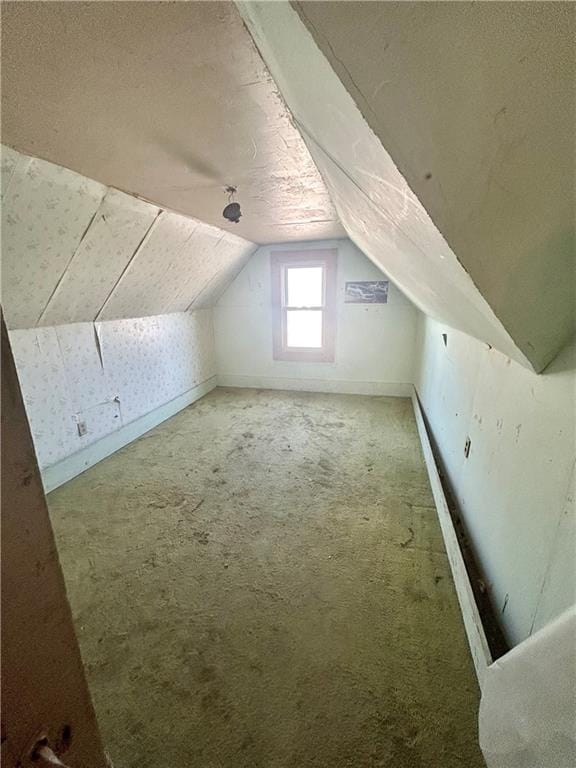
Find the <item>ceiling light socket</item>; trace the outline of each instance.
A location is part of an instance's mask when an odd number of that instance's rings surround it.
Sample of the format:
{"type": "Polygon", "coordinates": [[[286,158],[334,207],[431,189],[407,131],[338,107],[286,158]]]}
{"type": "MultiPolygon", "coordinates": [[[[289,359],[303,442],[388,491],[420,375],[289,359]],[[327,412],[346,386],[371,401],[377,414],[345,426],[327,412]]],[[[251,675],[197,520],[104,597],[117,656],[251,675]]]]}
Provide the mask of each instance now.
{"type": "Polygon", "coordinates": [[[231,185],[227,185],[224,190],[228,196],[229,202],[224,209],[222,213],[223,217],[229,221],[235,223],[239,223],[242,214],[241,213],[240,204],[232,200],[237,191],[237,187],[231,185]]]}

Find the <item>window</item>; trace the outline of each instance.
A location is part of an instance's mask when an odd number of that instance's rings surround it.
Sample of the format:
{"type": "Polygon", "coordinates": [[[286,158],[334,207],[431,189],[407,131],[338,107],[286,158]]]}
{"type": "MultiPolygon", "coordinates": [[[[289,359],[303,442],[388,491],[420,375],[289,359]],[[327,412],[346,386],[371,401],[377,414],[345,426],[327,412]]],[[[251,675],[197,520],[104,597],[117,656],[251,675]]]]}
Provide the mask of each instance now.
{"type": "Polygon", "coordinates": [[[336,289],[336,250],[319,250],[275,252],[271,257],[273,316],[273,355],[275,360],[322,362],[334,362],[336,289]]]}

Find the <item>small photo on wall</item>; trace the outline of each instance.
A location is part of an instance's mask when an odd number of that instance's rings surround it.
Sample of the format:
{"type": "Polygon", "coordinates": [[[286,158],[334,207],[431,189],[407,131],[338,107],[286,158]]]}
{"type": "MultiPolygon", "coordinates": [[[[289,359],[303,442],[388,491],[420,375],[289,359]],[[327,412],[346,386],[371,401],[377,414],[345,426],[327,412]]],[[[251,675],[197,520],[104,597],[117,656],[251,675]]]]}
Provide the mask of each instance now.
{"type": "Polygon", "coordinates": [[[389,281],[357,281],[355,282],[346,282],[345,287],[345,303],[378,304],[385,304],[388,300],[388,295],[389,281]]]}

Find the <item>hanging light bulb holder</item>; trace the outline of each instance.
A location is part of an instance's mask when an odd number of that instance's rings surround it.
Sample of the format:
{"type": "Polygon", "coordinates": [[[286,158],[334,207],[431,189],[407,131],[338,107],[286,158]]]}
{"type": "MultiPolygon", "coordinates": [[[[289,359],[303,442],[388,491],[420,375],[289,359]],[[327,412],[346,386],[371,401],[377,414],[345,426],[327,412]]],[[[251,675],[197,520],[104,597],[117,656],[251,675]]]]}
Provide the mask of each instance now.
{"type": "Polygon", "coordinates": [[[223,189],[228,196],[228,203],[225,207],[222,213],[223,217],[229,221],[238,224],[242,215],[240,205],[239,203],[234,201],[234,197],[237,192],[237,187],[230,185],[228,185],[223,189]]]}

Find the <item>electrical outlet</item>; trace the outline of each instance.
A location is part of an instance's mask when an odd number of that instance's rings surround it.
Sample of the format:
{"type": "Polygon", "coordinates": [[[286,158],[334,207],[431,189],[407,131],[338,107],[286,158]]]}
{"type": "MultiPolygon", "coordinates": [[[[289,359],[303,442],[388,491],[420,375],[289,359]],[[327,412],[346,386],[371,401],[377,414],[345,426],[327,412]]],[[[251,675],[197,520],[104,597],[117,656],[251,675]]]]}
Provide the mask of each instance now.
{"type": "Polygon", "coordinates": [[[465,458],[468,458],[469,456],[471,445],[471,441],[470,437],[467,437],[465,442],[464,451],[465,458]]]}
{"type": "Polygon", "coordinates": [[[80,437],[86,435],[87,433],[87,427],[86,422],[82,420],[77,422],[77,426],[78,434],[80,437]]]}

